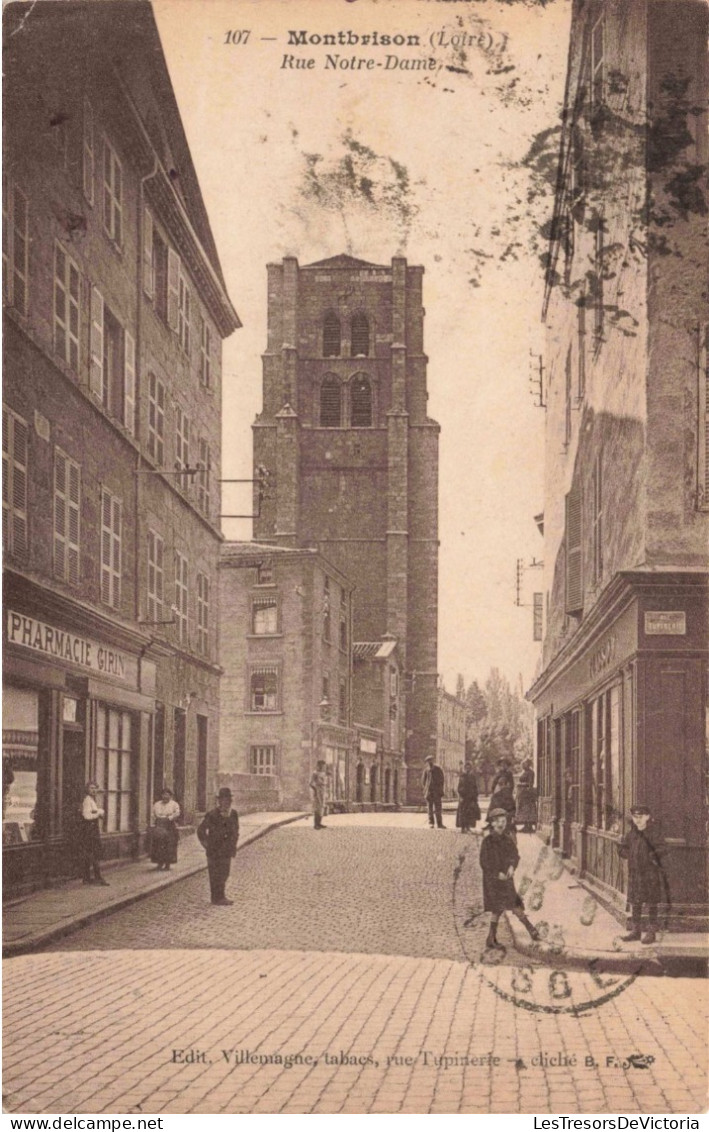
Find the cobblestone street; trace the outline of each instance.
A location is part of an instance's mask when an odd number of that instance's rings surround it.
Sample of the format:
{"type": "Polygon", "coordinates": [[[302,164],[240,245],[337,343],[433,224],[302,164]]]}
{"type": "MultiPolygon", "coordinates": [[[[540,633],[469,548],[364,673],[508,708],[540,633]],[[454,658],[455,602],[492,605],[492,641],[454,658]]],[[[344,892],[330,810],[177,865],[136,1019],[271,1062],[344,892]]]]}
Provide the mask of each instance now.
{"type": "Polygon", "coordinates": [[[705,980],[608,976],[531,966],[510,947],[497,967],[466,960],[458,937],[467,931],[465,951],[473,958],[475,947],[467,941],[486,930],[486,916],[463,928],[468,902],[475,903],[477,842],[449,830],[429,832],[421,815],[350,815],[328,819],[329,830],[316,835],[305,822],[277,830],[237,855],[230,883],[233,908],[211,908],[205,873],[199,874],[75,934],[45,952],[5,961],[5,1103],[11,1112],[275,1113],[696,1112],[706,1105],[707,986],[705,980]],[[454,903],[455,873],[464,882],[454,903]]]}

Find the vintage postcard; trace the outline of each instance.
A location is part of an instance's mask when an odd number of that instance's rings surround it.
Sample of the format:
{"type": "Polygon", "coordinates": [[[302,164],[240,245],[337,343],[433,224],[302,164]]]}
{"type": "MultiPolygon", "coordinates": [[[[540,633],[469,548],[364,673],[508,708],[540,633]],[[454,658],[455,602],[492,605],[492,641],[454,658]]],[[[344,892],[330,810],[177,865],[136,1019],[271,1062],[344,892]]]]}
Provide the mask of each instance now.
{"type": "Polygon", "coordinates": [[[698,1129],[707,1104],[707,707],[709,520],[707,125],[709,5],[703,0],[31,0],[4,5],[3,292],[3,807],[4,1107],[13,1118],[53,1116],[51,1127],[91,1128],[108,1113],[135,1129],[170,1128],[173,1118],[273,1114],[510,1114],[536,1128],[698,1129]]]}

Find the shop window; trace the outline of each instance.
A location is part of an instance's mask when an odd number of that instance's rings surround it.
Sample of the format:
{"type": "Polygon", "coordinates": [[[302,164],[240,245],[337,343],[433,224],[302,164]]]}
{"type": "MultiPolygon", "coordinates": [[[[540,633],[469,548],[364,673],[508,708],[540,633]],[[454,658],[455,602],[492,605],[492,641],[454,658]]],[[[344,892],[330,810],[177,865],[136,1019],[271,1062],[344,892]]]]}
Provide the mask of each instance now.
{"type": "Polygon", "coordinates": [[[351,323],[351,357],[369,356],[370,344],[369,323],[366,315],[361,312],[353,316],[351,323]]]}
{"type": "Polygon", "coordinates": [[[621,825],[620,760],[621,756],[620,745],[620,685],[615,685],[608,691],[608,766],[607,781],[608,803],[605,816],[605,828],[615,832],[620,831],[621,825]]]}
{"type": "Polygon", "coordinates": [[[262,599],[254,602],[252,610],[252,633],[259,635],[270,635],[278,633],[278,604],[276,599],[262,599]]]}
{"type": "Polygon", "coordinates": [[[96,781],[103,798],[105,813],[104,828],[107,833],[129,831],[131,826],[133,777],[133,752],[132,747],[133,719],[130,713],[98,704],[97,713],[96,781]]]}
{"type": "Polygon", "coordinates": [[[37,822],[39,734],[39,700],[36,692],[6,685],[3,689],[2,774],[3,846],[25,844],[38,838],[39,834],[37,822]]]}
{"type": "Polygon", "coordinates": [[[325,378],[322,383],[320,391],[320,427],[341,427],[342,402],[340,382],[333,378],[325,378]]]}
{"type": "Polygon", "coordinates": [[[208,717],[197,713],[197,771],[196,794],[196,810],[201,813],[207,811],[208,758],[208,717]]]}
{"type": "Polygon", "coordinates": [[[3,486],[2,495],[3,517],[3,542],[5,553],[20,558],[25,558],[28,548],[28,449],[29,433],[27,423],[10,409],[3,405],[3,486]]]}
{"type": "Polygon", "coordinates": [[[336,357],[340,356],[341,350],[341,333],[340,322],[337,315],[331,311],[326,313],[323,322],[323,357],[336,357]]]}
{"type": "Polygon", "coordinates": [[[250,709],[255,712],[278,711],[278,669],[269,667],[252,670],[250,678],[250,709]]]}
{"type": "Polygon", "coordinates": [[[372,427],[372,390],[370,381],[365,377],[358,377],[353,380],[351,387],[351,427],[356,428],[372,427]]]}
{"type": "Polygon", "coordinates": [[[250,749],[250,773],[256,775],[276,775],[276,747],[272,745],[265,746],[252,746],[250,749]]]}
{"type": "Polygon", "coordinates": [[[123,177],[121,163],[109,141],[104,138],[103,204],[103,220],[104,230],[113,243],[120,247],[123,241],[123,177]]]}
{"type": "Polygon", "coordinates": [[[74,261],[67,254],[58,242],[55,246],[54,275],[54,350],[61,360],[76,374],[79,369],[79,339],[81,294],[79,269],[74,261]]]}
{"type": "Polygon", "coordinates": [[[3,193],[3,294],[5,301],[23,315],[27,314],[28,296],[28,208],[27,199],[15,184],[3,177],[2,187],[3,193]]]}
{"type": "Polygon", "coordinates": [[[79,465],[59,449],[55,449],[54,482],[54,571],[56,576],[75,585],[79,583],[80,563],[80,508],[81,474],[79,465]]]}
{"type": "Polygon", "coordinates": [[[102,527],[101,532],[101,600],[106,604],[118,609],[121,601],[122,548],[122,506],[121,501],[104,488],[101,494],[102,527]]]}
{"type": "Polygon", "coordinates": [[[148,390],[148,436],[147,445],[149,455],[159,467],[164,465],[165,405],[165,386],[152,371],[149,375],[148,390]]]}
{"type": "Polygon", "coordinates": [[[208,577],[202,573],[198,573],[197,578],[197,651],[204,656],[208,656],[209,650],[209,607],[210,601],[208,577]]]}

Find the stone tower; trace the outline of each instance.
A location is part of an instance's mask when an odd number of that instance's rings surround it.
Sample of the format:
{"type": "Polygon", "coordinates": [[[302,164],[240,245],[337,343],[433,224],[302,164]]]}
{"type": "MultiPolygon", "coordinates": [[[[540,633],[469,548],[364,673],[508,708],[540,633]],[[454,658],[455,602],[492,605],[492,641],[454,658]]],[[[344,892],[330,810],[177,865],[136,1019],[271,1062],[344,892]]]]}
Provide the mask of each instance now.
{"type": "Polygon", "coordinates": [[[422,267],[409,266],[404,258],[393,258],[390,265],[375,265],[343,254],[302,267],[293,256],[268,266],[268,339],[263,361],[263,410],[254,424],[254,465],[268,471],[267,486],[254,527],[255,540],[286,546],[314,546],[354,582],[354,640],[371,642],[388,634],[397,639],[405,672],[403,706],[406,722],[407,801],[418,801],[420,773],[426,754],[435,754],[437,700],[438,424],[427,417],[426,358],[423,349],[422,267]]]}

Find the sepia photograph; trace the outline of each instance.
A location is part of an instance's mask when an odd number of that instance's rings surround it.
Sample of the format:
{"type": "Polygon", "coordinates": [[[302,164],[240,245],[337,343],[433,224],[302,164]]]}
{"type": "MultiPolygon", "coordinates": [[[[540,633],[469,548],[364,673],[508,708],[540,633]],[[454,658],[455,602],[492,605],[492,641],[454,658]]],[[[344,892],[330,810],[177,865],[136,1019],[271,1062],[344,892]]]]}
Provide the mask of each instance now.
{"type": "Polygon", "coordinates": [[[486,1128],[558,1129],[583,1128],[700,1130],[709,1102],[709,105],[709,0],[10,0],[3,7],[3,1110],[10,1127],[85,1128],[167,1129],[267,1114],[474,1116],[486,1128]]]}

